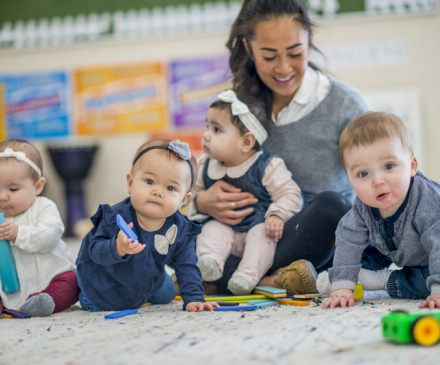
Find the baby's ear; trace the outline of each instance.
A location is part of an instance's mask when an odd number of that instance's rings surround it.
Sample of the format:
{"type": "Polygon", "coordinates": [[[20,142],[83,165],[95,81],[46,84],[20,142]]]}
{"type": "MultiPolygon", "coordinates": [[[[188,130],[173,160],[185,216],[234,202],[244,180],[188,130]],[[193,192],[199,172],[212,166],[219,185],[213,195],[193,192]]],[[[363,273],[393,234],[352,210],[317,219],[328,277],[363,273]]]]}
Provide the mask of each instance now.
{"type": "Polygon", "coordinates": [[[43,177],[42,177],[38,179],[35,184],[35,195],[38,196],[42,192],[45,185],[46,179],[43,177]]]}
{"type": "Polygon", "coordinates": [[[127,184],[128,194],[130,194],[132,182],[133,182],[133,177],[131,173],[128,173],[126,177],[127,181],[127,184]]]}
{"type": "Polygon", "coordinates": [[[411,177],[415,176],[416,172],[417,174],[418,166],[418,162],[416,158],[417,157],[413,157],[412,161],[411,162],[411,177]]]}
{"type": "Polygon", "coordinates": [[[255,135],[247,131],[242,137],[242,144],[241,148],[243,153],[247,153],[248,152],[254,148],[256,141],[255,135]]]}
{"type": "Polygon", "coordinates": [[[181,207],[185,205],[191,197],[192,196],[192,192],[188,192],[183,199],[181,205],[181,207]]]}

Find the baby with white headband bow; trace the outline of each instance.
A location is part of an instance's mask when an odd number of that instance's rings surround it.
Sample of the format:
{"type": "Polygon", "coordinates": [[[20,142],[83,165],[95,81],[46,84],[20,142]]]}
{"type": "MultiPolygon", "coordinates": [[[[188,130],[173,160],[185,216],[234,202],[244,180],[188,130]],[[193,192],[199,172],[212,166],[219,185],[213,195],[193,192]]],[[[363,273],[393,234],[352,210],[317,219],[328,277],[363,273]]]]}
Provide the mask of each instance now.
{"type": "Polygon", "coordinates": [[[267,116],[263,102],[250,95],[241,94],[237,96],[233,90],[228,90],[218,95],[218,99],[210,107],[206,115],[207,127],[202,140],[202,146],[205,153],[198,161],[199,172],[196,184],[195,195],[210,188],[217,180],[222,180],[236,187],[236,192],[249,192],[258,199],[255,204],[245,207],[236,207],[234,201],[223,209],[251,209],[252,213],[242,220],[226,225],[196,211],[194,201],[190,204],[189,218],[200,222],[206,221],[197,240],[198,265],[205,281],[214,281],[221,278],[225,262],[231,253],[242,258],[238,268],[228,283],[228,289],[236,295],[244,295],[251,292],[272,265],[277,241],[281,238],[285,222],[302,209],[303,204],[300,189],[293,180],[282,159],[270,153],[261,147],[268,136],[270,121],[267,116]]]}
{"type": "Polygon", "coordinates": [[[196,312],[215,309],[219,304],[205,302],[201,275],[197,265],[194,238],[200,233],[201,225],[187,221],[178,210],[190,197],[197,173],[196,161],[192,156],[187,143],[162,139],[145,142],[138,148],[130,171],[127,175],[128,198],[112,206],[105,204],[100,205],[97,212],[91,219],[94,225],[91,231],[84,237],[77,261],[78,269],[78,281],[80,288],[79,300],[83,308],[90,311],[137,309],[147,302],[155,304],[166,304],[173,300],[177,293],[171,278],[165,271],[165,265],[173,261],[185,310],[196,312]],[[138,238],[134,242],[117,227],[117,217],[118,213],[128,224],[138,238]]]}
{"type": "Polygon", "coordinates": [[[75,272],[76,268],[66,245],[61,238],[64,232],[64,226],[59,212],[54,202],[45,197],[40,197],[46,181],[42,174],[42,159],[38,150],[29,142],[21,140],[7,140],[0,143],[0,211],[6,218],[6,222],[0,225],[0,240],[9,240],[16,266],[20,289],[6,294],[0,284],[0,314],[4,307],[11,309],[19,308],[21,312],[34,316],[46,316],[66,309],[77,301],[79,291],[75,272]]]}

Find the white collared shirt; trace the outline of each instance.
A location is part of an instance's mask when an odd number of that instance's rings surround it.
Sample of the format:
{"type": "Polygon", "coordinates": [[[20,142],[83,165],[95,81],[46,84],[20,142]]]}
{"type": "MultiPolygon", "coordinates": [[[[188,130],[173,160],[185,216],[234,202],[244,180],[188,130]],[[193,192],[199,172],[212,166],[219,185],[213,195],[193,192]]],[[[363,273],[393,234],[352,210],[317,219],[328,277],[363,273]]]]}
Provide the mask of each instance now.
{"type": "Polygon", "coordinates": [[[272,119],[276,125],[284,125],[297,121],[311,113],[328,94],[331,86],[329,78],[320,72],[315,70],[309,66],[308,66],[306,70],[301,84],[290,103],[279,112],[277,118],[272,113],[272,119]]]}

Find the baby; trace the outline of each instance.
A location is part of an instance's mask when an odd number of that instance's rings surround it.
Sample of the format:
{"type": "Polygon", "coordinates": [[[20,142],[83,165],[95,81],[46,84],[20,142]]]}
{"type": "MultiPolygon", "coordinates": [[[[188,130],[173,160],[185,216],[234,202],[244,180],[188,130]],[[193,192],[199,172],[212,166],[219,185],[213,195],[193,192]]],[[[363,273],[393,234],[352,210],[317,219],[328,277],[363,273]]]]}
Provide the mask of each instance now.
{"type": "MultiPolygon", "coordinates": [[[[195,190],[195,194],[208,189],[218,180],[223,180],[243,191],[252,193],[259,201],[252,206],[253,212],[236,225],[226,225],[212,218],[203,225],[202,232],[197,239],[197,254],[199,258],[199,265],[204,281],[215,281],[221,277],[225,262],[231,253],[242,258],[238,268],[228,282],[228,288],[235,295],[249,294],[272,265],[277,241],[281,238],[285,222],[302,209],[303,202],[300,189],[293,180],[282,159],[261,148],[268,135],[267,128],[271,122],[268,118],[263,104],[260,100],[250,95],[236,95],[233,90],[228,90],[218,95],[218,99],[210,107],[206,115],[207,128],[202,140],[202,146],[205,153],[198,161],[199,172],[195,190]]],[[[190,207],[189,216],[191,220],[205,220],[210,217],[194,212],[194,204],[190,207]]]]}
{"type": "Polygon", "coordinates": [[[323,304],[323,308],[354,306],[353,290],[359,279],[365,290],[386,290],[391,298],[414,299],[423,298],[420,308],[440,308],[440,184],[426,178],[422,173],[417,171],[417,160],[414,155],[410,136],[404,124],[397,116],[381,112],[368,112],[357,117],[341,134],[339,147],[342,162],[349,180],[357,195],[352,208],[341,220],[337,229],[337,245],[334,261],[334,267],[328,271],[333,291],[323,304]],[[389,270],[388,267],[394,262],[402,270],[389,270]]]}
{"type": "Polygon", "coordinates": [[[178,210],[191,196],[197,170],[196,163],[186,143],[160,139],[146,142],[137,150],[130,172],[127,176],[128,198],[113,206],[100,205],[97,212],[91,219],[94,225],[91,231],[84,237],[77,261],[78,269],[78,281],[80,288],[79,300],[83,308],[90,311],[137,309],[147,302],[155,304],[167,304],[176,297],[176,290],[171,278],[165,271],[165,265],[173,261],[186,311],[200,312],[206,309],[213,310],[218,304],[205,302],[201,276],[194,247],[194,239],[201,231],[200,225],[187,221],[178,210]],[[138,240],[134,242],[118,229],[116,217],[119,213],[137,235],[138,240]]]}
{"type": "Polygon", "coordinates": [[[26,141],[14,139],[0,142],[0,210],[6,218],[6,222],[0,225],[0,240],[9,240],[15,261],[20,288],[17,292],[5,293],[0,284],[0,314],[3,310],[3,306],[10,309],[17,309],[31,316],[46,316],[66,309],[77,301],[79,289],[77,283],[74,264],[67,246],[61,239],[64,232],[64,227],[58,210],[55,204],[47,198],[38,196],[42,191],[46,181],[42,174],[42,159],[40,153],[33,145],[26,141]]]}

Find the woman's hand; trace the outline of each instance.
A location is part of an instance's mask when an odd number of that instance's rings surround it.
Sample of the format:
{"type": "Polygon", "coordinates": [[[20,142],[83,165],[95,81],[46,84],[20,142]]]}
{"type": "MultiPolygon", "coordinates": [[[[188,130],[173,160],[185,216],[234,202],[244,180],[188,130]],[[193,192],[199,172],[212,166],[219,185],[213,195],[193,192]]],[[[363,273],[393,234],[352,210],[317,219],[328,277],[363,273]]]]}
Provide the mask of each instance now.
{"type": "Polygon", "coordinates": [[[241,190],[221,180],[220,180],[215,183],[207,190],[198,194],[197,196],[196,203],[198,212],[209,215],[220,222],[230,225],[237,225],[247,216],[252,213],[253,208],[249,208],[241,210],[236,210],[236,209],[258,203],[258,201],[252,194],[245,192],[241,192],[241,190]]]}

